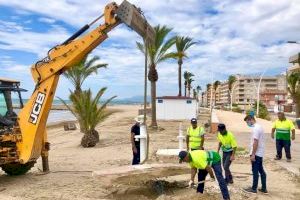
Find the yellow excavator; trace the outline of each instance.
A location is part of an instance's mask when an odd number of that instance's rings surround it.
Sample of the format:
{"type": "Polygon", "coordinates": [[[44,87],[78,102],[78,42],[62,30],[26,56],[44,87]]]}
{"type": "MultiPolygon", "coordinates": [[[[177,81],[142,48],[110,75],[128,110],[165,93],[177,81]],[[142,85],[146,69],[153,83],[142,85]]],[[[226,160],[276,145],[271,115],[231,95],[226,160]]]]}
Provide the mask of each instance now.
{"type": "Polygon", "coordinates": [[[136,32],[148,42],[153,42],[155,33],[153,29],[144,16],[141,10],[129,2],[125,0],[119,5],[112,3],[105,6],[104,13],[92,22],[86,25],[61,44],[50,49],[46,57],[32,65],[31,71],[35,84],[35,88],[30,99],[23,107],[21,92],[25,90],[19,87],[20,83],[16,81],[4,79],[0,79],[0,92],[6,105],[6,113],[0,116],[0,165],[3,171],[10,175],[19,175],[25,173],[33,167],[38,158],[42,157],[43,172],[49,172],[48,155],[50,144],[47,139],[46,124],[57,86],[60,75],[67,70],[76,64],[101,43],[108,38],[108,33],[120,24],[124,23],[136,32]],[[11,95],[13,93],[19,94],[21,109],[17,115],[14,111],[11,95]],[[91,31],[83,35],[86,31],[102,17],[104,17],[104,23],[98,26],[91,31]]]}

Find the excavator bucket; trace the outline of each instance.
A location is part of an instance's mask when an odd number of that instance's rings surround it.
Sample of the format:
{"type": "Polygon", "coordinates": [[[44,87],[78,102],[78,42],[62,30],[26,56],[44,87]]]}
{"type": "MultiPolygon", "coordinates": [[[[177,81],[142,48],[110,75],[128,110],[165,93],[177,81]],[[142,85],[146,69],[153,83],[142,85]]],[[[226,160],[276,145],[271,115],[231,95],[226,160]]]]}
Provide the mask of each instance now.
{"type": "Polygon", "coordinates": [[[142,14],[141,10],[139,9],[134,5],[125,0],[124,0],[120,6],[119,4],[119,6],[116,13],[118,18],[124,23],[134,30],[136,32],[142,37],[148,41],[148,42],[153,43],[154,41],[155,36],[155,32],[151,25],[150,25],[142,14]]]}

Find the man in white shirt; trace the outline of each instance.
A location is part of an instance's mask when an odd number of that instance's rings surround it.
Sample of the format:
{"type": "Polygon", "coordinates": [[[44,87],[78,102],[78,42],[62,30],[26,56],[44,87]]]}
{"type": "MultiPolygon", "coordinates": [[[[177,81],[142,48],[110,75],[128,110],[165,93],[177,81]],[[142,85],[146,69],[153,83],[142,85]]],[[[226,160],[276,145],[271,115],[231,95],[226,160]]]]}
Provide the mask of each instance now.
{"type": "Polygon", "coordinates": [[[261,125],[257,124],[255,119],[253,115],[247,115],[244,119],[248,126],[252,128],[251,140],[250,145],[250,159],[252,164],[253,182],[252,187],[247,188],[243,189],[247,192],[253,193],[257,193],[257,191],[259,175],[260,173],[261,179],[262,187],[259,191],[266,194],[268,193],[266,186],[266,174],[263,167],[263,160],[265,149],[265,138],[264,131],[261,125]]]}

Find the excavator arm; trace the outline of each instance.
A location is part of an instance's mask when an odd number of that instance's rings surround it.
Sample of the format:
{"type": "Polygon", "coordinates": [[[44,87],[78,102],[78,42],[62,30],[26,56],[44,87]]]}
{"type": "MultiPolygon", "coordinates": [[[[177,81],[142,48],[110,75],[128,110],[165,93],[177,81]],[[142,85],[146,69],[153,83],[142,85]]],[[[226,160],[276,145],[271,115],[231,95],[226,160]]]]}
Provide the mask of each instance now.
{"type": "Polygon", "coordinates": [[[104,23],[93,30],[80,37],[79,36],[89,28],[96,20],[90,24],[85,26],[67,40],[60,45],[56,46],[49,51],[47,57],[33,65],[31,68],[31,72],[36,85],[35,89],[30,99],[18,115],[18,126],[14,127],[15,134],[20,136],[15,138],[17,142],[17,146],[18,162],[22,164],[35,161],[46,150],[45,145],[47,142],[47,138],[45,130],[47,120],[57,86],[58,81],[61,74],[76,64],[101,43],[108,38],[108,33],[117,26],[122,23],[126,24],[144,38],[151,42],[153,41],[154,35],[154,30],[148,23],[143,16],[140,10],[125,0],[119,7],[116,3],[111,3],[106,6],[103,15],[105,19],[104,23]]]}

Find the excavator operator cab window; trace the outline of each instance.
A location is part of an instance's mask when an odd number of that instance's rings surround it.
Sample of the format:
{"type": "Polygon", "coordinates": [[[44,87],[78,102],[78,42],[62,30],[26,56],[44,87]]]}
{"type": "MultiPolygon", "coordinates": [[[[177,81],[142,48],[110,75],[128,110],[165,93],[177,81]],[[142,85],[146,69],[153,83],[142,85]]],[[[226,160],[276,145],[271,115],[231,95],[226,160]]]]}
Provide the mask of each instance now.
{"type": "Polygon", "coordinates": [[[3,93],[0,93],[0,115],[4,116],[6,114],[7,110],[7,108],[3,93]]]}
{"type": "Polygon", "coordinates": [[[19,87],[19,82],[11,80],[6,80],[0,79],[0,129],[4,129],[4,128],[13,126],[16,122],[18,113],[23,106],[23,101],[21,95],[21,91],[27,91],[19,87]]]}

